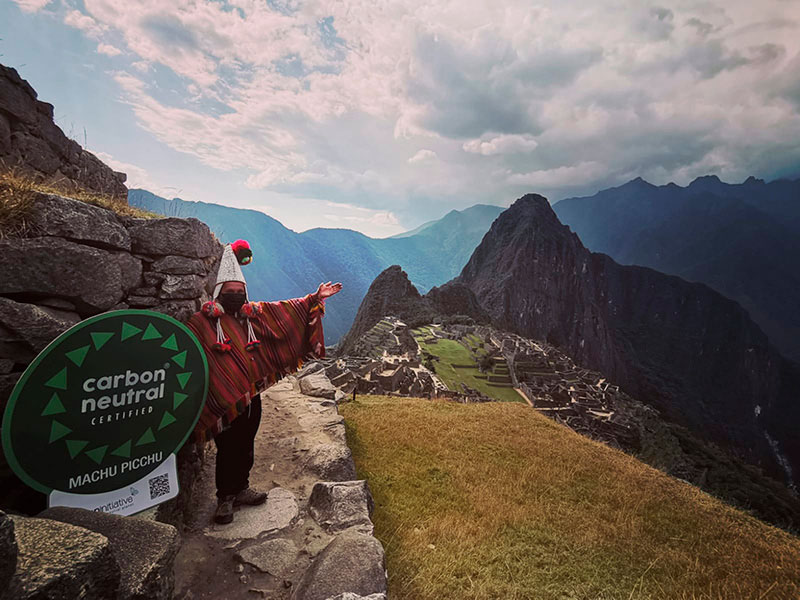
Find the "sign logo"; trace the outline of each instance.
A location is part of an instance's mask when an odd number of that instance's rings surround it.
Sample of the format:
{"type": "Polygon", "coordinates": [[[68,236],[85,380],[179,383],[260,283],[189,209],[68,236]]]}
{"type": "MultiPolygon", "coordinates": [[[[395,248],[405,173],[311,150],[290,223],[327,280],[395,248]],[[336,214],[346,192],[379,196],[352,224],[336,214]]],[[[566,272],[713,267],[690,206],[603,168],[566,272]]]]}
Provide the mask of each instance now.
{"type": "Polygon", "coordinates": [[[29,365],[12,392],[3,419],[3,448],[10,466],[28,486],[47,494],[55,490],[71,494],[100,494],[129,487],[163,463],[184,444],[196,424],[205,401],[208,385],[208,368],[204,351],[190,330],[173,318],[156,312],[141,310],[120,310],[106,313],[84,320],[59,336],[29,365]]]}

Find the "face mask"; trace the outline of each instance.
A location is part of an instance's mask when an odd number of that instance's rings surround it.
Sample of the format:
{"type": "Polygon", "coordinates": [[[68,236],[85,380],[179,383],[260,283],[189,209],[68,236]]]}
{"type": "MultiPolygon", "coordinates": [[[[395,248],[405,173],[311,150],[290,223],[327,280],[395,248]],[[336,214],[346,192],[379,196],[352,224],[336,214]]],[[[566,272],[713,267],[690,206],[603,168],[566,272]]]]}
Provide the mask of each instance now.
{"type": "Polygon", "coordinates": [[[223,293],[219,294],[218,299],[219,302],[222,306],[226,314],[233,315],[238,312],[246,301],[246,294],[242,292],[236,292],[232,293],[223,293]]]}

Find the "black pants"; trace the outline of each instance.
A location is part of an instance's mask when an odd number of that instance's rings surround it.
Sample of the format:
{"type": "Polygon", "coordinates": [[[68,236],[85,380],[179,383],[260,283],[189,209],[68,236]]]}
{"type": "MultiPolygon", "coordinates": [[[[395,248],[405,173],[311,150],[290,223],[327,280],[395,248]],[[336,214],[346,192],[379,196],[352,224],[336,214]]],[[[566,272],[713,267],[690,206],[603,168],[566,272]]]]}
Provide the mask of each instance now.
{"type": "Polygon", "coordinates": [[[216,470],[216,476],[217,498],[229,495],[234,495],[249,486],[249,473],[254,461],[254,439],[260,423],[262,410],[260,396],[255,396],[251,401],[249,409],[235,419],[229,428],[217,435],[214,439],[217,447],[216,470]]]}

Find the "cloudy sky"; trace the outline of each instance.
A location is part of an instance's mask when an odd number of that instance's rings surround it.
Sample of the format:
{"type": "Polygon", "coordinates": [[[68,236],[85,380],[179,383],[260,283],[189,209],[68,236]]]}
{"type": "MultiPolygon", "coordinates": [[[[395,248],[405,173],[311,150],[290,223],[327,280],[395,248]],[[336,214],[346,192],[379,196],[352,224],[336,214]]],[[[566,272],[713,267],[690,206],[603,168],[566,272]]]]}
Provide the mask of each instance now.
{"type": "Polygon", "coordinates": [[[768,179],[800,176],[800,0],[692,0],[652,3],[641,0],[472,1],[354,0],[1,0],[0,5],[0,62],[17,68],[45,100],[54,104],[61,129],[113,166],[129,174],[129,187],[143,187],[161,195],[260,209],[298,232],[316,226],[352,228],[374,236],[390,235],[476,203],[507,205],[525,192],[540,192],[552,200],[590,193],[641,176],[654,183],[685,183],[710,172],[734,183],[752,174],[768,179]]]}

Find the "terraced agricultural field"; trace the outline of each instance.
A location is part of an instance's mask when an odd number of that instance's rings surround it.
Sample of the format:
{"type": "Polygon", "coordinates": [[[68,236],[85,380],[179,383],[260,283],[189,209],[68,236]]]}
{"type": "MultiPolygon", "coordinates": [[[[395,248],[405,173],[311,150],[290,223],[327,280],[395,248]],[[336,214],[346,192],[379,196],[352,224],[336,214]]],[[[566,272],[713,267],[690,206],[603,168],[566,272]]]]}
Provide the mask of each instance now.
{"type": "Polygon", "coordinates": [[[411,331],[423,351],[439,358],[435,363],[436,375],[452,390],[461,392],[461,382],[498,401],[519,402],[525,402],[518,393],[505,381],[509,381],[506,366],[504,379],[502,369],[506,364],[494,367],[501,370],[491,375],[499,379],[495,382],[490,382],[486,374],[482,374],[470,352],[461,344],[453,340],[441,339],[430,341],[433,335],[429,327],[421,327],[411,331]]]}

